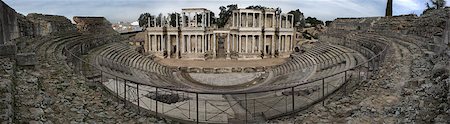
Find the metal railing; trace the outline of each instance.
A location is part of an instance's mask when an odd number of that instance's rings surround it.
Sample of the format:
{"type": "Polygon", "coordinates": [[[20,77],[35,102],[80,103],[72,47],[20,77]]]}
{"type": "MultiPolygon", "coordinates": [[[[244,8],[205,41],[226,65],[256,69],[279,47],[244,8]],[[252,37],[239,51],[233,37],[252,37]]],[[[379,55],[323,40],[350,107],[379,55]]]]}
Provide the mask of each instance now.
{"type": "Polygon", "coordinates": [[[223,92],[203,91],[197,91],[188,89],[158,86],[150,83],[144,82],[133,81],[117,72],[112,71],[100,66],[96,66],[85,60],[81,57],[86,54],[89,50],[104,44],[94,44],[85,42],[63,49],[63,53],[66,57],[68,64],[76,73],[82,74],[90,81],[100,86],[105,90],[129,107],[133,107],[139,111],[144,111],[159,117],[174,119],[181,122],[212,123],[226,123],[241,122],[250,123],[259,122],[284,116],[292,115],[320,102],[325,106],[325,101],[329,96],[338,92],[347,93],[348,87],[357,85],[361,82],[367,80],[372,76],[377,74],[386,54],[389,44],[381,41],[364,41],[346,39],[335,44],[350,48],[369,58],[367,61],[360,62],[354,67],[317,79],[284,87],[277,87],[269,89],[250,91],[223,92]],[[371,51],[377,55],[370,56],[371,51]]]}

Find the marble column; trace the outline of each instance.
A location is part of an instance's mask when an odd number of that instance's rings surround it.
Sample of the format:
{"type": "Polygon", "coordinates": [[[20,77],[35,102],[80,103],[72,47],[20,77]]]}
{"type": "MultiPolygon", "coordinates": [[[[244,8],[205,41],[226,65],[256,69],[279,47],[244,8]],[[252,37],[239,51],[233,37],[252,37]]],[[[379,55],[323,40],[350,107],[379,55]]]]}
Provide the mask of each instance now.
{"type": "Polygon", "coordinates": [[[294,15],[292,15],[291,18],[291,28],[294,28],[294,15]]]}
{"type": "Polygon", "coordinates": [[[171,50],[171,40],[170,35],[166,35],[168,36],[167,40],[168,39],[166,47],[167,47],[167,53],[168,57],[166,58],[170,58],[171,50]]]}
{"type": "Polygon", "coordinates": [[[232,51],[235,51],[235,36],[236,35],[232,34],[232,51]]]}
{"type": "Polygon", "coordinates": [[[241,47],[240,49],[241,46],[241,42],[240,44],[241,40],[241,35],[237,35],[237,52],[240,53],[241,53],[241,47]]]}
{"type": "Polygon", "coordinates": [[[250,35],[245,35],[245,43],[244,41],[245,45],[245,53],[248,53],[248,36],[250,35]]]}
{"type": "Polygon", "coordinates": [[[253,13],[252,22],[252,24],[253,22],[252,27],[256,27],[256,13],[253,13]]]}
{"type": "Polygon", "coordinates": [[[232,26],[230,27],[234,27],[235,25],[235,21],[234,23],[235,19],[235,14],[236,13],[232,12],[232,26]]]}
{"type": "Polygon", "coordinates": [[[230,34],[227,34],[227,53],[230,53],[230,34]]]}
{"type": "Polygon", "coordinates": [[[176,23],[175,27],[179,27],[179,22],[178,15],[179,14],[175,13],[176,17],[175,21],[176,23]]]}
{"type": "Polygon", "coordinates": [[[187,43],[187,49],[188,53],[191,53],[191,35],[186,35],[188,36],[187,40],[188,38],[186,45],[187,43]]]}
{"type": "Polygon", "coordinates": [[[249,13],[248,12],[246,13],[245,22],[246,26],[244,27],[249,27],[249,13]]]}
{"type": "Polygon", "coordinates": [[[289,17],[286,13],[286,19],[285,23],[286,21],[285,28],[286,28],[290,27],[288,25],[288,19],[289,21],[288,17],[289,17]]]}
{"type": "Polygon", "coordinates": [[[186,39],[185,35],[181,35],[180,40],[181,44],[180,42],[180,48],[181,52],[179,53],[185,53],[186,40],[185,37],[186,39]]]}
{"type": "Polygon", "coordinates": [[[278,35],[278,50],[277,48],[278,52],[281,52],[281,35],[278,35]]]}
{"type": "Polygon", "coordinates": [[[251,44],[251,53],[254,53],[255,49],[254,51],[255,45],[255,36],[253,35],[251,35],[252,39],[251,44]]]}
{"type": "Polygon", "coordinates": [[[216,35],[214,32],[213,39],[213,54],[214,52],[213,56],[216,56],[216,35]]]}
{"type": "Polygon", "coordinates": [[[275,35],[272,35],[272,39],[271,43],[272,42],[271,49],[272,59],[274,56],[276,47],[275,44],[275,35]]]}
{"type": "Polygon", "coordinates": [[[267,52],[265,47],[265,43],[266,37],[265,35],[262,35],[263,39],[262,37],[262,44],[263,48],[262,46],[263,52],[265,55],[267,52]]]}
{"type": "Polygon", "coordinates": [[[179,51],[180,47],[180,42],[179,44],[180,40],[179,42],[179,36],[177,33],[176,38],[176,42],[177,44],[175,54],[176,54],[176,58],[180,58],[179,57],[178,55],[180,54],[178,54],[180,50],[179,51]]]}
{"type": "Polygon", "coordinates": [[[161,34],[162,38],[162,42],[161,40],[162,44],[162,51],[163,53],[166,49],[166,39],[163,34],[162,36],[161,34]]]}

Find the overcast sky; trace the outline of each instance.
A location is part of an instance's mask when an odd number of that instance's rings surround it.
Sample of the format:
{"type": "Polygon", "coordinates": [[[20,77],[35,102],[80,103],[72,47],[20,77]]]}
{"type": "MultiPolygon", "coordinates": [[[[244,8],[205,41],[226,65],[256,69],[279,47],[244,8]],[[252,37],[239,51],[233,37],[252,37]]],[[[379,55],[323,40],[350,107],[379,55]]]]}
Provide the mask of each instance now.
{"type": "MultiPolygon", "coordinates": [[[[239,8],[243,8],[252,5],[260,5],[274,8],[281,7],[283,12],[287,12],[291,10],[299,9],[307,16],[317,17],[322,20],[332,20],[338,17],[356,17],[379,16],[383,16],[385,13],[386,0],[2,0],[17,11],[25,15],[29,13],[40,13],[62,15],[67,17],[70,19],[74,16],[103,16],[112,22],[123,21],[133,21],[137,19],[141,13],[148,12],[153,14],[175,12],[181,12],[181,8],[197,7],[206,8],[212,11],[218,15],[220,6],[225,6],[231,4],[238,4],[239,8]]],[[[394,15],[407,14],[415,13],[420,15],[425,8],[425,3],[430,0],[394,0],[394,15]]]]}

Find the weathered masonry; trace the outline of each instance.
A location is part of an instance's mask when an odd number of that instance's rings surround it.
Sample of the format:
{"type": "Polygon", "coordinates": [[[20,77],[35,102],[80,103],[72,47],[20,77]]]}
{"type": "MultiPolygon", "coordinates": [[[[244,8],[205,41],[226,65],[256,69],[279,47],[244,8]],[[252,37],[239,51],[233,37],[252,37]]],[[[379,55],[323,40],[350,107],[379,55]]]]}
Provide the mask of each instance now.
{"type": "Polygon", "coordinates": [[[259,10],[249,9],[242,9],[234,10],[230,18],[224,28],[218,28],[210,22],[212,22],[211,11],[203,8],[188,8],[182,10],[181,14],[175,14],[175,20],[171,20],[170,16],[165,16],[157,22],[157,19],[148,19],[150,26],[146,29],[147,37],[144,46],[145,52],[149,53],[161,58],[196,59],[196,60],[215,59],[221,58],[224,59],[236,59],[240,60],[269,58],[280,57],[288,57],[292,51],[296,43],[295,36],[295,30],[293,24],[294,15],[290,14],[281,14],[272,9],[259,10]]]}

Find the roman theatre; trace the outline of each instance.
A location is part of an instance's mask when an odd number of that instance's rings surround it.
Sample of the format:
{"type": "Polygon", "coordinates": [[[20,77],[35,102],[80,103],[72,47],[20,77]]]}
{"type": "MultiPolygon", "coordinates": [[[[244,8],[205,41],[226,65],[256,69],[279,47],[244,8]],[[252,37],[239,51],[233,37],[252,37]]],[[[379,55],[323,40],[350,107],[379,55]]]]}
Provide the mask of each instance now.
{"type": "MultiPolygon", "coordinates": [[[[305,122],[318,123],[347,122],[355,119],[355,123],[371,123],[408,122],[413,113],[416,118],[413,122],[428,122],[439,121],[445,114],[446,99],[450,98],[444,81],[450,55],[448,41],[450,27],[448,9],[433,10],[421,16],[412,15],[348,18],[338,18],[330,23],[319,35],[318,39],[306,42],[299,30],[295,27],[293,14],[280,13],[273,9],[240,9],[234,10],[223,28],[218,28],[211,11],[204,8],[186,8],[174,14],[161,15],[159,19],[153,18],[146,20],[149,26],[138,32],[119,33],[113,30],[110,22],[103,17],[74,16],[73,23],[64,16],[31,13],[27,15],[21,15],[0,0],[0,22],[1,26],[0,51],[2,94],[12,94],[13,98],[0,101],[2,108],[3,120],[19,123],[207,123],[280,123],[305,122]],[[130,40],[140,34],[144,39],[138,42],[130,40]],[[393,116],[402,120],[394,121],[393,116]]],[[[0,95],[6,99],[9,95],[0,95]]]]}

